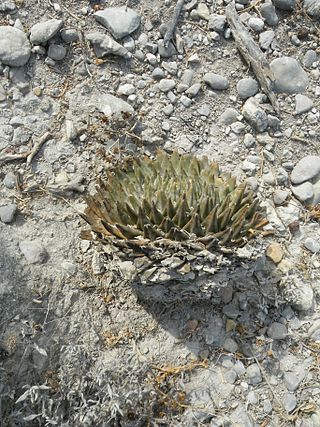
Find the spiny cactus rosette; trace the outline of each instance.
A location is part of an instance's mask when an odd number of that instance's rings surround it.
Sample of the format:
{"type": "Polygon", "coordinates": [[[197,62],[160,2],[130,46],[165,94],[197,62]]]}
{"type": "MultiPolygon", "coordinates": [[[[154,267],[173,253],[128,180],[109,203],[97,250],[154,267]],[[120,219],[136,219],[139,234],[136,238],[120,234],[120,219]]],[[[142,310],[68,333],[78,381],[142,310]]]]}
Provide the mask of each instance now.
{"type": "Polygon", "coordinates": [[[254,192],[243,183],[237,184],[236,178],[228,174],[220,172],[218,165],[205,157],[199,158],[190,154],[184,155],[175,152],[170,155],[160,150],[155,159],[146,158],[135,158],[125,166],[109,172],[105,180],[99,179],[96,195],[86,197],[87,208],[82,216],[89,225],[96,239],[105,244],[111,244],[127,254],[128,258],[134,259],[136,254],[140,257],[133,262],[133,266],[142,281],[151,282],[154,275],[159,275],[159,269],[166,267],[171,274],[165,274],[163,281],[182,280],[193,280],[195,275],[189,264],[204,257],[208,265],[207,270],[217,270],[217,258],[223,254],[229,254],[228,264],[235,249],[243,246],[253,237],[257,236],[267,223],[254,192]],[[141,261],[147,258],[153,261],[152,272],[147,268],[151,263],[141,261]]]}

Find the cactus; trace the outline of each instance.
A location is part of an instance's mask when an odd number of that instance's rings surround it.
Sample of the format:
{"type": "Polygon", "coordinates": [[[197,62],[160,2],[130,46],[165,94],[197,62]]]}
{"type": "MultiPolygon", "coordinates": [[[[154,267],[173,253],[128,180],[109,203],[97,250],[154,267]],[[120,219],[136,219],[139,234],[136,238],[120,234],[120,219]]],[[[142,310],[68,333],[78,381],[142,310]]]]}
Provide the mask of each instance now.
{"type": "Polygon", "coordinates": [[[207,250],[212,250],[219,246],[236,246],[243,245],[261,229],[267,222],[262,213],[257,200],[252,190],[246,187],[245,183],[237,184],[235,177],[225,173],[221,173],[217,164],[209,161],[206,157],[198,158],[191,154],[183,155],[176,152],[170,155],[160,150],[154,160],[147,157],[134,159],[124,167],[120,167],[109,172],[105,180],[99,179],[96,195],[86,197],[87,208],[83,216],[99,239],[110,241],[120,246],[127,242],[144,245],[152,244],[160,240],[188,243],[201,243],[207,250]]]}

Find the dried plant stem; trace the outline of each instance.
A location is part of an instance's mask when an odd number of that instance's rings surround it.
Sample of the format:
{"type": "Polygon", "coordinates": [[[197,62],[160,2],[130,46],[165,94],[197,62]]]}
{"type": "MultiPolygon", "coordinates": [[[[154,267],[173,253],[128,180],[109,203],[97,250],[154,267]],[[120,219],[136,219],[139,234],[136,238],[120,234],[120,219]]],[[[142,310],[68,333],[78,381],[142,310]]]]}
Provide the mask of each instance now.
{"type": "Polygon", "coordinates": [[[178,22],[179,16],[181,12],[182,7],[184,4],[184,0],[178,0],[176,4],[172,20],[170,22],[167,30],[164,37],[164,45],[166,48],[170,45],[169,44],[173,37],[174,32],[178,22]]]}

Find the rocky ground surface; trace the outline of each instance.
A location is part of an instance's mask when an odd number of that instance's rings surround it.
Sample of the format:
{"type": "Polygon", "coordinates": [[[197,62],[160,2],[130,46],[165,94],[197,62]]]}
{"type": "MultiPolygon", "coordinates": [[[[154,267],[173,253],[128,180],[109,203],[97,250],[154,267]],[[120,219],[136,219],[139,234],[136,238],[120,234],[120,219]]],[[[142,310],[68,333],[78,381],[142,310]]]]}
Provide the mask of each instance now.
{"type": "Polygon", "coordinates": [[[281,114],[276,114],[250,68],[243,62],[225,17],[226,1],[185,0],[173,42],[165,47],[164,38],[177,2],[173,0],[88,1],[84,0],[1,0],[0,5],[0,422],[2,427],[25,426],[273,426],[320,427],[320,273],[320,208],[319,120],[320,116],[320,0],[238,1],[235,6],[245,26],[265,54],[272,71],[281,114]],[[176,149],[210,157],[241,180],[247,179],[266,209],[272,236],[256,243],[260,255],[251,275],[223,279],[225,286],[203,299],[152,299],[153,288],[150,284],[146,300],[128,281],[132,264],[101,254],[102,249],[78,237],[85,224],[78,214],[84,207],[83,195],[93,191],[97,176],[124,151],[138,156],[154,154],[159,146],[169,152],[176,149]]]}

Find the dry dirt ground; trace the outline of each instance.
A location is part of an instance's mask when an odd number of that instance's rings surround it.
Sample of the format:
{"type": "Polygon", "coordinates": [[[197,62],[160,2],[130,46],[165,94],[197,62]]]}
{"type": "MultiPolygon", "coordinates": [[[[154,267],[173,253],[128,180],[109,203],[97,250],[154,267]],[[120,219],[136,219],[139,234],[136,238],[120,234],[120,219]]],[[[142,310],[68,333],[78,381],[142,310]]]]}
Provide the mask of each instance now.
{"type": "MultiPolygon", "coordinates": [[[[241,79],[255,76],[243,60],[226,24],[220,33],[212,29],[207,14],[225,15],[226,2],[213,0],[186,1],[177,26],[176,51],[169,57],[161,57],[157,49],[176,4],[175,0],[122,0],[98,1],[74,0],[0,1],[0,26],[12,25],[19,19],[28,37],[33,25],[55,18],[63,21],[63,27],[50,40],[32,48],[30,59],[23,68],[0,65],[0,121],[1,131],[0,174],[0,207],[17,206],[16,214],[8,223],[0,221],[0,423],[2,427],[34,426],[137,426],[215,426],[305,427],[320,426],[320,396],[319,223],[319,212],[313,214],[291,194],[290,171],[306,155],[319,155],[320,74],[319,69],[319,20],[306,14],[299,1],[293,11],[276,10],[280,22],[271,27],[264,23],[263,31],[273,30],[275,39],[265,53],[269,62],[280,56],[289,56],[304,64],[305,53],[312,49],[318,57],[309,65],[302,65],[310,81],[303,93],[314,103],[308,111],[295,116],[296,94],[277,94],[281,114],[278,120],[262,91],[257,94],[270,117],[268,127],[261,132],[242,117],[243,100],[239,96],[237,85],[241,79]],[[84,207],[84,194],[93,192],[97,177],[124,152],[138,156],[155,154],[158,147],[209,156],[241,180],[248,178],[265,208],[274,234],[257,243],[262,255],[254,275],[225,281],[225,287],[202,298],[168,299],[154,295],[150,284],[147,298],[130,284],[125,260],[119,261],[111,250],[105,256],[101,248],[78,237],[85,224],[78,214],[84,207]],[[109,55],[99,59],[85,35],[94,31],[110,34],[93,16],[94,11],[125,4],[141,16],[140,26],[126,40],[117,40],[131,51],[129,57],[109,55]],[[96,108],[106,92],[133,105],[134,117],[130,121],[113,119],[96,108]],[[228,86],[220,91],[210,88],[202,78],[208,71],[227,78],[228,86]],[[186,69],[193,71],[194,93],[188,96],[178,87],[186,69]],[[25,153],[39,141],[44,142],[32,160],[1,158],[8,155],[25,153]],[[66,47],[63,60],[54,60],[47,56],[51,43],[66,47]],[[77,30],[78,39],[68,44],[60,37],[63,29],[77,30]],[[236,110],[236,118],[226,123],[220,117],[229,107],[236,110]],[[162,90],[158,87],[160,78],[174,80],[173,88],[162,90]],[[276,255],[265,256],[265,250],[271,243],[276,255]],[[313,249],[304,244],[308,238],[313,249]],[[275,192],[281,200],[275,204],[275,192]]],[[[260,7],[264,1],[241,1],[237,7],[240,13],[261,19],[260,7]]],[[[250,33],[257,41],[260,33],[251,29],[250,33]]]]}

